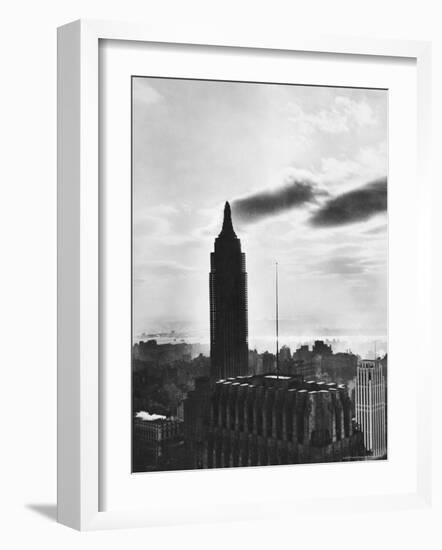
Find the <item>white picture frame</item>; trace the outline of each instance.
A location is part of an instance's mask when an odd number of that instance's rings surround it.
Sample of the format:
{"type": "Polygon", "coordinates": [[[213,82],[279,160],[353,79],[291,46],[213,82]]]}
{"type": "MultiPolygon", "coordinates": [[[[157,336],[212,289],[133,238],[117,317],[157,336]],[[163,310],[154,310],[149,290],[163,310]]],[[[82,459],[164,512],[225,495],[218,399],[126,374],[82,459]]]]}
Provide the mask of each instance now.
{"type": "MultiPolygon", "coordinates": [[[[144,508],[100,511],[100,349],[100,259],[99,110],[99,40],[117,40],[236,48],[388,57],[414,59],[417,67],[417,150],[420,196],[420,206],[415,215],[419,217],[419,259],[420,313],[422,317],[423,346],[431,331],[431,265],[430,210],[432,189],[429,173],[430,125],[430,80],[431,48],[429,43],[336,37],[306,37],[298,34],[275,41],[251,36],[235,36],[224,30],[217,36],[205,36],[204,32],[187,36],[185,31],[168,33],[141,25],[114,22],[76,21],[58,29],[58,393],[58,522],[80,530],[145,526],[174,523],[176,519],[144,508]]],[[[417,391],[418,402],[417,411],[417,489],[409,495],[393,494],[360,498],[356,503],[364,510],[387,508],[427,506],[431,499],[430,403],[423,386],[429,387],[431,361],[422,360],[422,389],[417,391]]],[[[333,505],[343,511],[350,509],[355,505],[356,500],[346,496],[333,505]]],[[[197,520],[182,518],[184,522],[216,519],[200,503],[201,515],[197,520]]],[[[304,504],[304,510],[330,505],[318,498],[304,504]]],[[[260,515],[252,509],[245,516],[254,518],[260,515]]],[[[285,496],[285,506],[291,505],[285,496]]],[[[221,514],[224,519],[229,519],[228,514],[221,514]]]]}

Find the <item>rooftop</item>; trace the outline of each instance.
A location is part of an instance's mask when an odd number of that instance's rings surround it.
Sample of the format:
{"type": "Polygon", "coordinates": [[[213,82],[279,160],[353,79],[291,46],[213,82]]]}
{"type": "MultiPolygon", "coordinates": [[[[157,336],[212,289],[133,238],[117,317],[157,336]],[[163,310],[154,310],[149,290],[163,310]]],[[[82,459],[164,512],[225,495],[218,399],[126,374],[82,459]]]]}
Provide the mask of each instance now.
{"type": "Polygon", "coordinates": [[[240,386],[241,388],[249,386],[270,388],[293,389],[299,391],[326,391],[338,389],[346,389],[345,385],[312,380],[306,381],[299,375],[277,375],[273,373],[265,373],[267,374],[244,376],[220,380],[216,382],[216,386],[240,386]]]}

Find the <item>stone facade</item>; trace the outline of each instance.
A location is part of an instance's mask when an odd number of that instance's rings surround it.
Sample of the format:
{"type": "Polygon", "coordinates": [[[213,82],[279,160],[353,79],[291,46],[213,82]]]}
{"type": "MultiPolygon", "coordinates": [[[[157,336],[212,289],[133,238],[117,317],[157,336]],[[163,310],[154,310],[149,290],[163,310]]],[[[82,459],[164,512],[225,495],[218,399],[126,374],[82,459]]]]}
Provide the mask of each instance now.
{"type": "Polygon", "coordinates": [[[386,384],[383,372],[383,363],[379,360],[360,360],[357,368],[357,372],[355,392],[356,396],[356,412],[357,422],[364,434],[364,442],[367,450],[373,458],[387,458],[386,407],[386,384]]]}
{"type": "MultiPolygon", "coordinates": [[[[269,374],[260,376],[240,377],[218,381],[215,386],[205,390],[207,408],[200,412],[205,419],[198,434],[198,443],[190,454],[191,467],[208,468],[246,466],[255,466],[349,460],[364,456],[363,436],[353,425],[351,414],[351,403],[346,387],[318,382],[304,382],[301,377],[269,374]]],[[[192,436],[188,440],[192,448],[192,436]]],[[[185,424],[192,419],[185,418],[185,424]]]]}
{"type": "Polygon", "coordinates": [[[136,417],[133,421],[133,440],[132,469],[134,472],[155,470],[169,470],[180,469],[184,461],[183,422],[177,419],[170,419],[144,420],[136,417]]]}

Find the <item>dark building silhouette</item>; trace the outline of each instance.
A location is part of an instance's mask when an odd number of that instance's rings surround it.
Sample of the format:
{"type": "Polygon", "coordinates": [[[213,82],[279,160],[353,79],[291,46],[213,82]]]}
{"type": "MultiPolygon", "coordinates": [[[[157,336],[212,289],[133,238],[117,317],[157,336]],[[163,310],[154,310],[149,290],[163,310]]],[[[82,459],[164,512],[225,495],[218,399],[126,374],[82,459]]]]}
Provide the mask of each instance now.
{"type": "Polygon", "coordinates": [[[276,371],[276,356],[273,354],[267,351],[265,351],[262,355],[262,366],[263,372],[272,373],[276,371]]]}
{"type": "Polygon", "coordinates": [[[184,427],[187,468],[214,468],[359,460],[366,456],[363,433],[353,420],[353,405],[346,385],[320,381],[321,358],[332,356],[332,349],[322,341],[316,341],[312,351],[306,346],[300,348],[292,355],[289,348],[283,346],[280,354],[249,352],[247,340],[247,285],[244,254],[233,228],[229,203],[226,203],[222,231],[215,241],[215,250],[211,255],[210,292],[211,348],[211,377],[197,380],[193,391],[189,392],[184,403],[184,427]],[[277,367],[277,357],[287,371],[283,373],[277,367]]]}
{"type": "Polygon", "coordinates": [[[233,229],[230,205],[226,201],[222,229],[219,235],[215,240],[214,251],[211,255],[210,290],[210,327],[211,349],[211,380],[240,376],[248,374],[248,324],[247,301],[247,276],[245,262],[245,255],[241,250],[241,244],[233,229]]]}
{"type": "Polygon", "coordinates": [[[213,387],[202,385],[196,389],[188,406],[189,414],[196,412],[200,423],[186,434],[189,452],[189,468],[209,468],[306,463],[357,460],[365,456],[364,436],[352,420],[352,405],[346,386],[329,383],[311,381],[305,382],[298,376],[268,374],[220,380],[213,387]]]}
{"type": "Polygon", "coordinates": [[[309,360],[310,362],[313,357],[313,352],[311,352],[308,345],[301,345],[293,354],[293,359],[297,361],[303,361],[308,362],[309,360]]]}
{"type": "Polygon", "coordinates": [[[146,420],[139,418],[133,418],[133,453],[132,457],[133,465],[133,472],[181,469],[185,462],[185,451],[183,435],[183,422],[177,419],[169,418],[150,420],[146,420]]]}
{"type": "Polygon", "coordinates": [[[330,355],[333,353],[332,348],[331,346],[326,344],[321,340],[315,340],[312,350],[313,354],[316,354],[324,356],[330,355]]]}
{"type": "Polygon", "coordinates": [[[318,376],[318,364],[316,360],[305,361],[299,360],[301,361],[296,361],[292,370],[293,373],[302,377],[303,380],[315,380],[318,376]]]}
{"type": "Polygon", "coordinates": [[[207,432],[210,417],[211,387],[209,378],[201,377],[195,381],[195,389],[189,392],[184,403],[184,434],[187,450],[187,464],[188,468],[203,468],[203,457],[206,444],[207,432]]]}

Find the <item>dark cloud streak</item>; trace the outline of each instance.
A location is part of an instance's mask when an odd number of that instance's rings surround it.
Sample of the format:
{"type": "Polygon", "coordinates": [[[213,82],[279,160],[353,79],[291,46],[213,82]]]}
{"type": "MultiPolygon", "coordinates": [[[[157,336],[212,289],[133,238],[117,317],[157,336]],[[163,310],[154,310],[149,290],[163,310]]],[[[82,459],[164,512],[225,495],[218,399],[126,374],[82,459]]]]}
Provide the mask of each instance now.
{"type": "Polygon", "coordinates": [[[315,227],[326,227],[339,226],[364,221],[376,214],[387,210],[387,178],[381,178],[357,189],[345,193],[329,200],[313,214],[310,220],[310,224],[315,227]]]}
{"type": "Polygon", "coordinates": [[[292,181],[274,190],[268,191],[262,191],[243,198],[234,200],[232,206],[234,219],[243,223],[252,223],[305,204],[315,202],[317,196],[326,194],[325,192],[318,189],[316,184],[306,179],[293,179],[292,181]]]}

